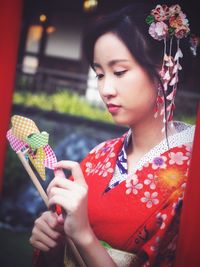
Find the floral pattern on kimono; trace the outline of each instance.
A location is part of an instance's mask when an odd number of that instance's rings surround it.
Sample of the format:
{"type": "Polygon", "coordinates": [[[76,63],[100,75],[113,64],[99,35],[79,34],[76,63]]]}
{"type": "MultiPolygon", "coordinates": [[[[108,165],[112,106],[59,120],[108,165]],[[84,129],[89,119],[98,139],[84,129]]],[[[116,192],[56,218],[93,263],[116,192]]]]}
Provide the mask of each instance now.
{"type": "Polygon", "coordinates": [[[169,149],[165,143],[165,140],[158,145],[141,160],[141,164],[134,168],[132,174],[127,175],[120,180],[119,177],[124,175],[122,170],[120,173],[118,161],[121,156],[123,165],[125,161],[121,154],[124,144],[127,139],[128,133],[119,138],[104,142],[91,151],[81,165],[87,182],[89,187],[88,206],[90,223],[95,233],[100,240],[103,240],[115,248],[126,251],[136,253],[141,260],[141,266],[171,266],[175,256],[176,245],[182,201],[186,184],[189,164],[191,156],[191,144],[193,139],[194,127],[189,127],[183,124],[177,123],[177,129],[178,133],[169,138],[169,149]]]}
{"type": "MultiPolygon", "coordinates": [[[[137,254],[139,259],[139,266],[147,267],[148,266],[172,266],[175,254],[181,208],[186,184],[189,165],[191,154],[191,145],[195,128],[176,121],[175,126],[178,133],[169,138],[169,149],[165,140],[156,146],[145,155],[132,170],[131,174],[127,176],[126,169],[126,145],[129,143],[130,131],[121,137],[111,140],[102,143],[93,149],[85,159],[80,164],[89,188],[88,197],[88,209],[89,219],[94,232],[99,239],[105,241],[114,248],[137,254]]],[[[34,257],[33,266],[37,267],[42,266],[46,266],[43,254],[36,250],[34,257]]]]}

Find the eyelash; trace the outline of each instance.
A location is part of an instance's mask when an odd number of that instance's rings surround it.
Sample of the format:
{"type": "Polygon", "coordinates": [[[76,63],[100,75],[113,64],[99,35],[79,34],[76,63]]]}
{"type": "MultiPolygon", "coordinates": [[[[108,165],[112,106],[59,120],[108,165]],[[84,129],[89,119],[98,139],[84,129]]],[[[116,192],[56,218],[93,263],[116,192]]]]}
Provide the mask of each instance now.
{"type": "Polygon", "coordinates": [[[124,71],[120,71],[114,72],[114,75],[118,76],[116,77],[121,77],[123,75],[128,71],[126,70],[122,70],[124,71]]]}
{"type": "MultiPolygon", "coordinates": [[[[120,77],[124,75],[127,71],[128,70],[122,70],[124,71],[120,71],[114,72],[114,74],[115,76],[120,77]]],[[[101,80],[104,76],[104,74],[96,74],[96,78],[99,80],[101,80]]]]}
{"type": "Polygon", "coordinates": [[[96,78],[99,80],[100,80],[105,76],[102,74],[96,74],[96,78]]]}

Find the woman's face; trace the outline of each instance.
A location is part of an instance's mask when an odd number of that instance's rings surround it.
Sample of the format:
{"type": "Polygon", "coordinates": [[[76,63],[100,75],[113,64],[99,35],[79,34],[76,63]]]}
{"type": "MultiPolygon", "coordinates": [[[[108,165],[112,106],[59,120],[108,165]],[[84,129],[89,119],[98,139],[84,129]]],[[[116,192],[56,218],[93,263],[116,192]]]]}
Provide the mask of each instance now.
{"type": "Polygon", "coordinates": [[[114,120],[117,124],[133,126],[140,122],[153,117],[156,98],[157,96],[157,91],[155,87],[155,84],[144,69],[139,65],[122,41],[113,33],[109,32],[98,38],[95,44],[94,51],[94,68],[96,72],[98,81],[98,86],[100,94],[109,111],[112,115],[114,120]]]}

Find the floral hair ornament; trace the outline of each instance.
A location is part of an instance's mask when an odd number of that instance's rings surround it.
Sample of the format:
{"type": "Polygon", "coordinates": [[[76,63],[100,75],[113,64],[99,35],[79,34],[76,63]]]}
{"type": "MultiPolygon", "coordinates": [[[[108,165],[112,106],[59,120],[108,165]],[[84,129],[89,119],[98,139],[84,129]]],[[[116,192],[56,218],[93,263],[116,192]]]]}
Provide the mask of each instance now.
{"type": "MultiPolygon", "coordinates": [[[[178,77],[178,71],[182,69],[182,68],[178,60],[183,57],[183,55],[179,45],[181,39],[188,36],[189,32],[190,32],[188,20],[178,4],[169,7],[166,5],[157,5],[155,9],[152,10],[150,15],[146,19],[146,23],[150,25],[149,28],[149,34],[156,40],[164,42],[164,53],[162,67],[160,73],[165,95],[167,100],[167,106],[161,109],[161,114],[165,114],[164,122],[168,121],[169,122],[173,122],[173,112],[175,108],[175,104],[174,101],[177,89],[178,77]],[[176,52],[174,56],[172,54],[172,47],[174,39],[176,40],[177,48],[176,52]]],[[[158,114],[158,106],[164,103],[164,96],[159,95],[156,111],[155,109],[155,118],[158,114]]],[[[172,128],[174,123],[171,123],[172,128]]]]}

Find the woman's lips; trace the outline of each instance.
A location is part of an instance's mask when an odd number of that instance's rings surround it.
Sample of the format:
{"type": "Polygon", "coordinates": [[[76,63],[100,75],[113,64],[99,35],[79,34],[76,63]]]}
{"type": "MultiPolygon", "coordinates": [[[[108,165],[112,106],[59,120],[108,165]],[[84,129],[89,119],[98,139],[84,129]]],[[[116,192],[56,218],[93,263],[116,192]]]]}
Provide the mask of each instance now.
{"type": "Polygon", "coordinates": [[[121,107],[120,105],[111,104],[107,104],[108,111],[112,114],[117,113],[121,107]]]}

